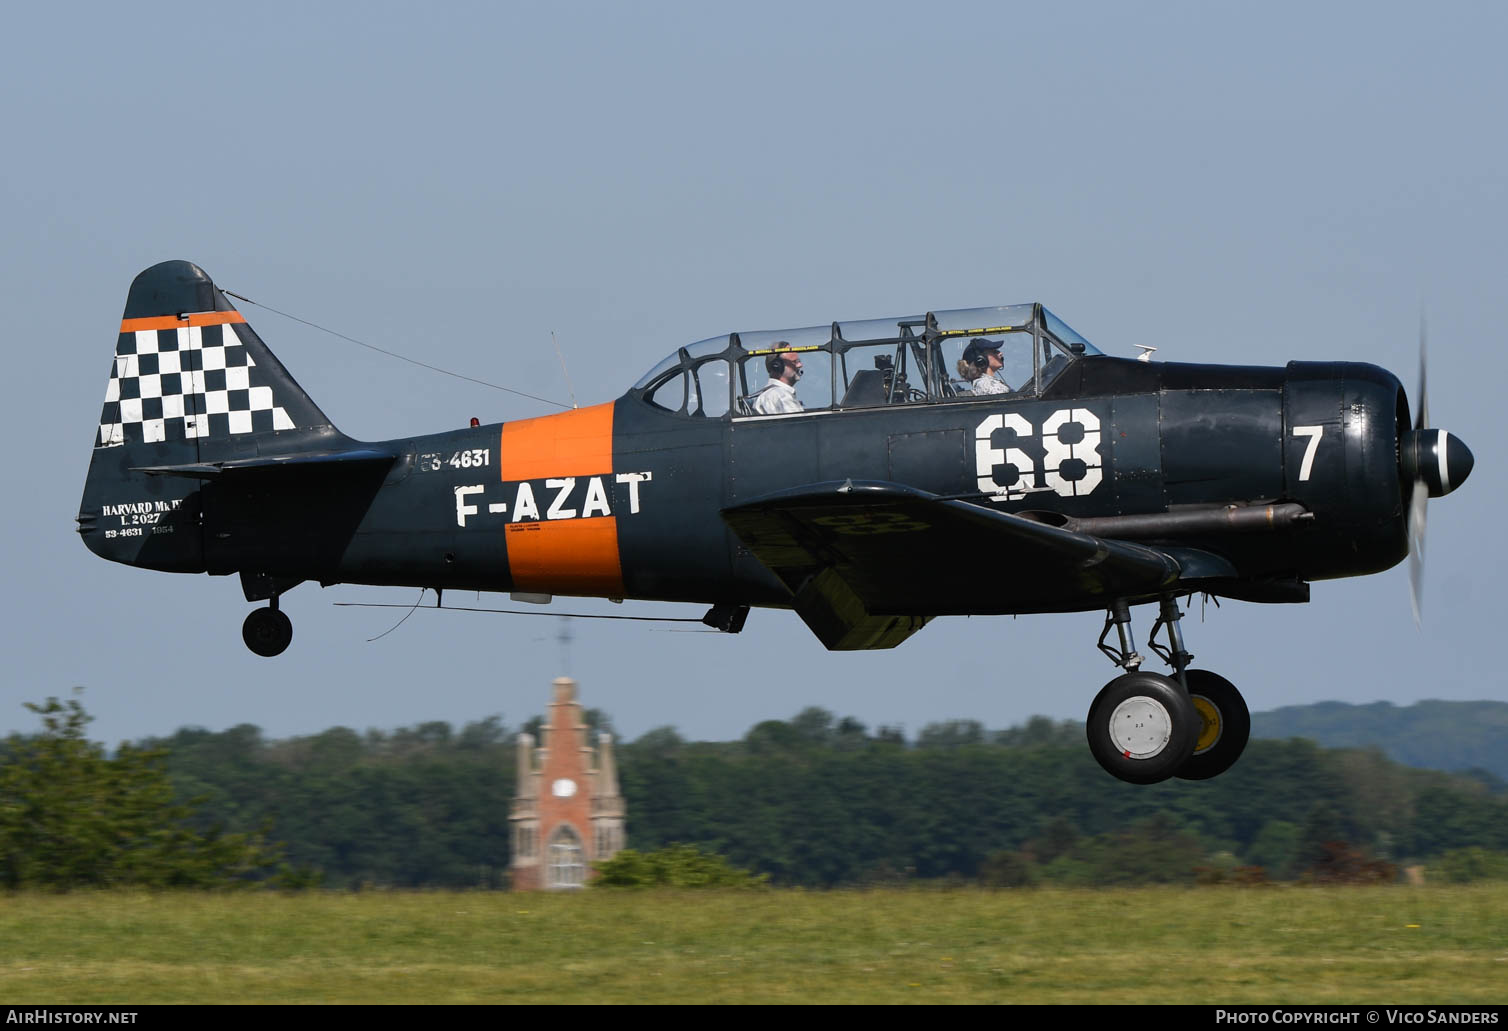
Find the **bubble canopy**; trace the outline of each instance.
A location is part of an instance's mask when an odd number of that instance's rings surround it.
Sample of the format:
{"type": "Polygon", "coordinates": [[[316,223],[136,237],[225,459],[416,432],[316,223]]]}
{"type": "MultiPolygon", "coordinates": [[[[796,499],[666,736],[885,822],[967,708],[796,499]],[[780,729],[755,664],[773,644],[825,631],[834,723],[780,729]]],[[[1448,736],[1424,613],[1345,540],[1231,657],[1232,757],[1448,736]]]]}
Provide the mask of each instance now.
{"type": "Polygon", "coordinates": [[[801,374],[794,385],[804,412],[885,404],[967,400],[982,392],[971,389],[960,360],[970,343],[1008,355],[1005,365],[1016,384],[1006,389],[1021,396],[1036,393],[1070,361],[1102,353],[1041,304],[1029,304],[934,311],[910,316],[834,322],[826,326],[734,332],[701,340],[676,350],[654,366],[633,386],[652,406],[696,416],[758,416],[755,399],[785,367],[776,356],[792,354],[800,360],[801,374]]]}

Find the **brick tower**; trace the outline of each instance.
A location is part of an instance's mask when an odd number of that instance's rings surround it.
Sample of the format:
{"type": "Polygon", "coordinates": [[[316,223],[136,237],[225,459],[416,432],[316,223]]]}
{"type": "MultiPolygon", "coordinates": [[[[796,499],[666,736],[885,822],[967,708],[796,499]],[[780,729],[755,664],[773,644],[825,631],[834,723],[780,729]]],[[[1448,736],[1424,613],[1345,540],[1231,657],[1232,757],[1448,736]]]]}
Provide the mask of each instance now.
{"type": "Polygon", "coordinates": [[[588,744],[574,679],[555,679],[548,721],[537,749],[531,734],[517,735],[518,787],[509,813],[513,829],[512,883],[515,890],[572,890],[582,887],[592,874],[590,863],[610,858],[624,847],[624,803],[618,787],[610,734],[599,733],[596,751],[588,744]]]}

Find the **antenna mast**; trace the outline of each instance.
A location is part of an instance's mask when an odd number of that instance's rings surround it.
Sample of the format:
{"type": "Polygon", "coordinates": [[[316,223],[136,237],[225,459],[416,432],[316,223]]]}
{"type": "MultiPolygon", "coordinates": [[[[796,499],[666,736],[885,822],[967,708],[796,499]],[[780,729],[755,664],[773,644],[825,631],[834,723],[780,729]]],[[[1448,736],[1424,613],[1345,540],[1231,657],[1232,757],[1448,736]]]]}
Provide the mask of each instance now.
{"type": "Polygon", "coordinates": [[[574,410],[579,407],[576,401],[573,390],[570,383],[568,374],[564,360],[563,353],[559,347],[555,332],[552,329],[551,334],[552,343],[555,349],[562,368],[563,377],[565,380],[569,394],[571,398],[571,406],[574,410]]]}

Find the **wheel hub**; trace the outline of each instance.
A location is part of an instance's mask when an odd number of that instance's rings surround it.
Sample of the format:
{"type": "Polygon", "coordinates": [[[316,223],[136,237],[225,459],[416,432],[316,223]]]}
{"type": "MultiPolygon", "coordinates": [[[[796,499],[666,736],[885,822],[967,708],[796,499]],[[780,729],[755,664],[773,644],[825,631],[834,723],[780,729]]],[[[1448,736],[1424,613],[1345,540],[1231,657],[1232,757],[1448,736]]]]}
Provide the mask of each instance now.
{"type": "Polygon", "coordinates": [[[1194,755],[1202,754],[1217,744],[1223,733],[1222,719],[1218,707],[1207,698],[1196,694],[1191,696],[1191,700],[1201,720],[1201,728],[1196,743],[1194,755]]]}
{"type": "Polygon", "coordinates": [[[1110,737],[1116,748],[1125,758],[1136,759],[1150,758],[1159,754],[1167,747],[1173,732],[1173,719],[1163,704],[1153,698],[1145,696],[1133,696],[1119,703],[1112,712],[1109,722],[1110,737]]]}

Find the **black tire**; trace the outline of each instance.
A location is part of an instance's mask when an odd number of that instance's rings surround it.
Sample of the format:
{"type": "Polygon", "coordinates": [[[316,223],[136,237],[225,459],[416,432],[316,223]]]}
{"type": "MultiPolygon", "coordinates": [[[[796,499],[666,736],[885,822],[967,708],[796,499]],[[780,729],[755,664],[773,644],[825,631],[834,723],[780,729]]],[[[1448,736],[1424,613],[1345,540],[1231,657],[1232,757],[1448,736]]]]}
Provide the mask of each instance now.
{"type": "Polygon", "coordinates": [[[248,615],[243,624],[243,640],[248,648],[258,656],[271,657],[281,654],[288,646],[292,638],[291,620],[283,612],[269,608],[257,608],[248,615]]]}
{"type": "Polygon", "coordinates": [[[1099,692],[1090,708],[1085,730],[1094,759],[1111,775],[1128,783],[1147,784],[1159,782],[1173,776],[1191,757],[1202,722],[1182,686],[1167,677],[1148,672],[1134,672],[1113,679],[1099,692]]]}
{"type": "Polygon", "coordinates": [[[1222,676],[1206,670],[1186,670],[1186,677],[1192,702],[1199,717],[1200,727],[1194,752],[1189,759],[1175,774],[1181,779],[1200,780],[1212,778],[1226,771],[1239,759],[1249,739],[1251,723],[1248,707],[1237,688],[1222,676]]]}

